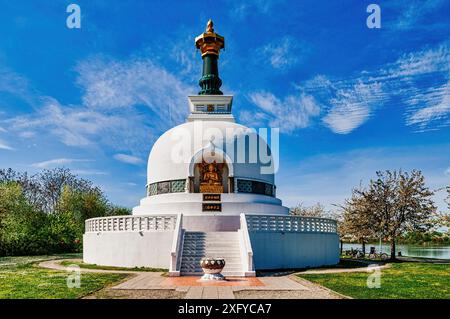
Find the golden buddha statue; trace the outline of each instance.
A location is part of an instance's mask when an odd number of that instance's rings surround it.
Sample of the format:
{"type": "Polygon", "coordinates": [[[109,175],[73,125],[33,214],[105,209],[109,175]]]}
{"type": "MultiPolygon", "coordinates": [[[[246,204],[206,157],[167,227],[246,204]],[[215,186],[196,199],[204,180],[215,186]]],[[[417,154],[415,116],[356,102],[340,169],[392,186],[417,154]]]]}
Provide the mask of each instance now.
{"type": "Polygon", "coordinates": [[[216,167],[211,163],[207,165],[207,169],[204,173],[203,176],[203,183],[211,184],[216,185],[221,185],[218,173],[216,171],[216,167]]]}
{"type": "Polygon", "coordinates": [[[204,163],[200,164],[203,172],[201,181],[200,186],[200,193],[223,193],[223,188],[222,184],[221,177],[218,171],[218,165],[215,161],[212,163],[204,163]]]}

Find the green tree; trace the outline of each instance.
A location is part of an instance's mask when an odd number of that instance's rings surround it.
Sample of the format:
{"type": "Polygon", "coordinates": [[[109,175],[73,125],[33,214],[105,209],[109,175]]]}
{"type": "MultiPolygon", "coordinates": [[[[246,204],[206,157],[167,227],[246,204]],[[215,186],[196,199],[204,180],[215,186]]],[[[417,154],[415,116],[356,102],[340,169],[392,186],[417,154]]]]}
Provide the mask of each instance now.
{"type": "Polygon", "coordinates": [[[26,173],[18,173],[11,169],[0,169],[0,255],[34,254],[81,251],[82,238],[84,231],[85,220],[94,217],[130,214],[130,210],[112,205],[100,189],[96,187],[89,181],[79,178],[66,169],[45,170],[37,174],[31,176],[26,173]]]}
{"type": "Polygon", "coordinates": [[[24,195],[22,188],[18,183],[0,183],[0,250],[2,255],[12,255],[35,254],[45,253],[47,245],[47,239],[44,233],[47,217],[44,213],[36,210],[28,201],[24,195]]]}

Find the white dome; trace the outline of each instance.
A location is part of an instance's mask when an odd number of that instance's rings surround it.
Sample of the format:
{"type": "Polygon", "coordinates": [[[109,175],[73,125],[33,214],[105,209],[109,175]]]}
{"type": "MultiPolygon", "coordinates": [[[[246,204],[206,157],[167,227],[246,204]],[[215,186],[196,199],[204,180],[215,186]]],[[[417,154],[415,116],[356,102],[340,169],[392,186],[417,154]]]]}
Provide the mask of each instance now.
{"type": "Polygon", "coordinates": [[[189,176],[193,161],[198,161],[197,157],[203,150],[212,148],[217,153],[222,154],[222,149],[227,163],[230,168],[230,176],[237,178],[245,178],[274,184],[273,163],[271,155],[267,155],[268,146],[265,140],[258,135],[255,131],[234,122],[215,120],[209,121],[192,121],[177,126],[167,131],[155,142],[149,155],[147,173],[147,183],[151,184],[156,182],[185,179],[189,176]],[[268,157],[261,159],[259,148],[261,148],[268,157]]]}

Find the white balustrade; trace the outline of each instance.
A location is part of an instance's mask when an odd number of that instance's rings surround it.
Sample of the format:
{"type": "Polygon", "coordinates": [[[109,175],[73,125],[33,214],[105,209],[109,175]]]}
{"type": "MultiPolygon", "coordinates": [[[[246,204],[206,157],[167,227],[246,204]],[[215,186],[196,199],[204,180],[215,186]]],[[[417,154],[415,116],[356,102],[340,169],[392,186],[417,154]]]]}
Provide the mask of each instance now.
{"type": "Polygon", "coordinates": [[[243,270],[246,276],[248,275],[253,276],[255,275],[255,271],[253,261],[253,252],[249,235],[248,231],[249,231],[245,214],[240,214],[240,227],[239,231],[240,239],[241,253],[241,257],[243,265],[243,270]]]}
{"type": "Polygon", "coordinates": [[[181,249],[183,238],[182,220],[183,216],[182,214],[179,214],[176,221],[175,230],[173,235],[171,253],[171,257],[169,269],[169,276],[180,276],[181,257],[181,249]]]}
{"type": "Polygon", "coordinates": [[[85,221],[85,228],[86,232],[129,232],[152,231],[167,231],[176,229],[177,215],[161,215],[159,216],[116,216],[93,218],[85,221]]]}
{"type": "Polygon", "coordinates": [[[267,215],[257,215],[245,214],[246,220],[249,231],[270,231],[293,232],[310,232],[333,233],[337,233],[337,228],[336,221],[332,219],[311,217],[293,216],[267,215]]]}

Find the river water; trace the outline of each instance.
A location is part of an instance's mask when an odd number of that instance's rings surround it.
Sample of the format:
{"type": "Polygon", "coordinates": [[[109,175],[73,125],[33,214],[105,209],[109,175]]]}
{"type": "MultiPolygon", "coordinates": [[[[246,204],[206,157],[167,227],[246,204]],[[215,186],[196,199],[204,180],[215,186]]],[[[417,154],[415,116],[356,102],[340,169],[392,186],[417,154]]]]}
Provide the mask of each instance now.
{"type": "MultiPolygon", "coordinates": [[[[402,251],[401,252],[403,256],[420,257],[431,258],[446,259],[450,259],[450,245],[446,246],[438,245],[421,246],[413,245],[405,245],[397,244],[396,247],[396,252],[402,251]]],[[[344,251],[349,250],[353,247],[353,249],[361,249],[362,247],[360,244],[344,243],[343,247],[344,251]]],[[[377,252],[379,252],[379,244],[373,244],[366,244],[366,253],[370,252],[370,247],[374,246],[377,252]]],[[[382,251],[388,253],[390,256],[390,245],[386,244],[382,244],[382,251]]]]}

